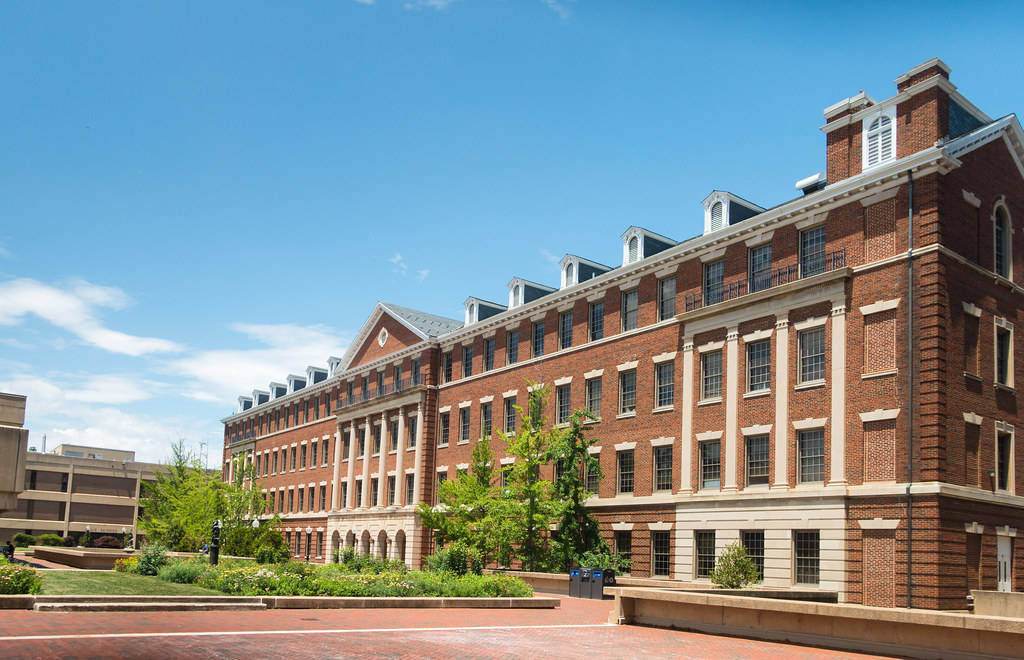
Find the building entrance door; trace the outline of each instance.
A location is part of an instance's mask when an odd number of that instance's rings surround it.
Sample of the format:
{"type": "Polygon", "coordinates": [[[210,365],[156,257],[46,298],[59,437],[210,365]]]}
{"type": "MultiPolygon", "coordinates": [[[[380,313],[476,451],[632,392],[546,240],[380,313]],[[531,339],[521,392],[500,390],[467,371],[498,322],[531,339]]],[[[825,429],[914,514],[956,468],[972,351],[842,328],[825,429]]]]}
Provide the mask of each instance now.
{"type": "Polygon", "coordinates": [[[1001,592],[1011,592],[1011,539],[1007,536],[999,536],[997,539],[997,590],[1001,592]]]}

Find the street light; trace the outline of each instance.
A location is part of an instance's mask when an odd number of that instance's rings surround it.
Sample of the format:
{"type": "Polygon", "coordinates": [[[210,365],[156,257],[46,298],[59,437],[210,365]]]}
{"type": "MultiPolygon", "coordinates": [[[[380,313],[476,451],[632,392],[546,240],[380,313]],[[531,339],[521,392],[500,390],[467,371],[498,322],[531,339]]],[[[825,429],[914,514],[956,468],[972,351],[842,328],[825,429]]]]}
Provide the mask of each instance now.
{"type": "Polygon", "coordinates": [[[306,545],[305,560],[308,564],[310,557],[310,550],[312,529],[309,525],[305,528],[306,538],[306,545]]]}

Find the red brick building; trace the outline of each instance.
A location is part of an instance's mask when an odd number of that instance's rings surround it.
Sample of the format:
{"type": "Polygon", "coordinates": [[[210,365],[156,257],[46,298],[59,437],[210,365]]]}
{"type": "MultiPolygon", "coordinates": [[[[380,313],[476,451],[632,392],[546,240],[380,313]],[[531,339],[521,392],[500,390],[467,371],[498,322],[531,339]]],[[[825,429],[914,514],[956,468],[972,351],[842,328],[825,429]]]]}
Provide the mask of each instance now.
{"type": "Polygon", "coordinates": [[[416,520],[414,503],[433,500],[437,483],[468,465],[473,441],[489,437],[502,464],[511,406],[526,402],[528,381],[549,386],[553,424],[573,409],[589,408],[603,475],[590,502],[612,547],[632,555],[634,575],[661,575],[685,581],[704,580],[723,546],[738,539],[759,564],[765,586],[814,586],[839,591],[842,601],[875,605],[963,609],[969,588],[1024,589],[1024,550],[1015,535],[1024,524],[1024,482],[1014,434],[1020,420],[1015,353],[1024,271],[1014,223],[1024,220],[1024,135],[1015,116],[992,119],[965,99],[949,79],[949,67],[935,58],[898,77],[896,95],[880,102],[861,93],[825,109],[826,171],[798,182],[801,196],[768,210],[728,192],[715,191],[704,200],[705,232],[682,243],[634,226],[622,235],[622,263],[612,267],[569,254],[562,260],[557,289],[516,278],[510,281],[507,305],[470,297],[463,322],[379,303],[345,356],[240,399],[239,412],[225,419],[225,470],[238,460],[252,460],[297,556],[329,557],[329,549],[348,545],[418,565],[429,544],[416,520]]]}

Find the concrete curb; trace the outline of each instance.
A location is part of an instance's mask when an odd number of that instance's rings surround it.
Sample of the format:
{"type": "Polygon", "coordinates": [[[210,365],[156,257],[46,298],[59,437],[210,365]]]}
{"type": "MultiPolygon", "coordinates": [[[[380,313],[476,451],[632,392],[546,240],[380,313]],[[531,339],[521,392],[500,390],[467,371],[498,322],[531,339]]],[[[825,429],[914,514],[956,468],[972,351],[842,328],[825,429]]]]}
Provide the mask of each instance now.
{"type": "Polygon", "coordinates": [[[377,609],[400,608],[436,609],[443,608],[500,609],[552,609],[560,607],[560,599],[543,597],[519,598],[398,597],[363,598],[351,597],[265,596],[261,597],[229,596],[150,596],[128,595],[0,595],[0,609],[34,609],[38,603],[51,610],[60,605],[74,605],[76,609],[90,608],[95,610],[105,606],[120,610],[133,610],[160,611],[161,606],[168,612],[190,605],[195,609],[204,605],[214,609],[223,609],[234,606],[238,607],[261,606],[267,609],[377,609]]]}

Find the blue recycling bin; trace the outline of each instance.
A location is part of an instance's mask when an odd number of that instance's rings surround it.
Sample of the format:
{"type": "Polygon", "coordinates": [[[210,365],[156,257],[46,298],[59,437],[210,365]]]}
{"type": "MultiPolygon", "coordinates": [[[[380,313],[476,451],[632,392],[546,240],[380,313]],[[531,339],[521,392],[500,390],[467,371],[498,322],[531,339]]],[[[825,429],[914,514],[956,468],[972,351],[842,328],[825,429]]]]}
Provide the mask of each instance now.
{"type": "Polygon", "coordinates": [[[581,581],[580,568],[577,567],[569,569],[569,596],[578,598],[581,597],[581,581]]]}

